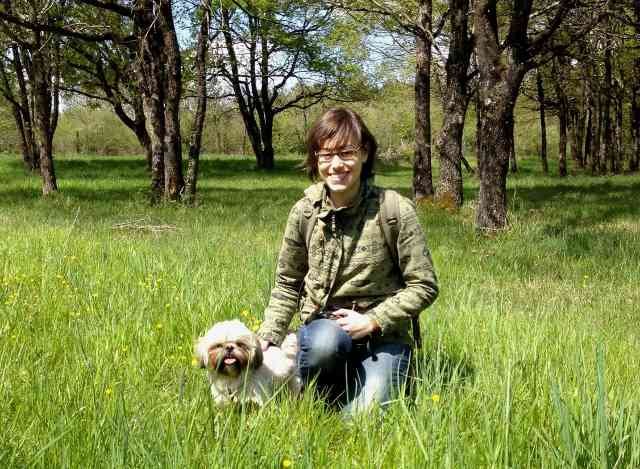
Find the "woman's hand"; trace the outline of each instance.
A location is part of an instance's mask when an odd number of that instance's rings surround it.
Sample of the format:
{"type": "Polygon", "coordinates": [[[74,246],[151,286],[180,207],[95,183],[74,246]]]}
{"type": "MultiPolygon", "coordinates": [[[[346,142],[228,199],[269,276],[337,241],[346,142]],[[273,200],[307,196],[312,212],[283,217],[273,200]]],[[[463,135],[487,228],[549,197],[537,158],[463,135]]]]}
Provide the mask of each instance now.
{"type": "Polygon", "coordinates": [[[268,341],[265,340],[261,338],[259,338],[259,340],[262,351],[266,351],[272,344],[268,341]]]}
{"type": "Polygon", "coordinates": [[[371,317],[357,312],[353,310],[343,308],[335,311],[331,314],[338,319],[336,319],[337,324],[353,339],[356,340],[366,337],[379,330],[380,328],[379,324],[371,317]]]}

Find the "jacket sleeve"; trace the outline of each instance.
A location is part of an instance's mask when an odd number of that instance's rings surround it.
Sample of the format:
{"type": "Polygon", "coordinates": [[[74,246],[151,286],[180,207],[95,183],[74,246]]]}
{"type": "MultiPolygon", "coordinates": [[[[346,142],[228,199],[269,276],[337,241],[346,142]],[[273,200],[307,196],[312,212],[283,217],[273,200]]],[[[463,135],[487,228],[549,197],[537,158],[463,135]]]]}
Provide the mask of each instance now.
{"type": "Polygon", "coordinates": [[[289,215],[277,263],[275,285],[271,292],[270,300],[264,314],[264,320],[257,333],[263,339],[279,346],[283,341],[292,318],[297,309],[299,296],[303,285],[304,278],[308,270],[307,251],[305,237],[301,230],[301,217],[304,217],[303,213],[304,199],[295,204],[289,215]]]}
{"type": "Polygon", "coordinates": [[[438,294],[438,284],[430,253],[427,246],[425,236],[417,216],[415,207],[411,201],[403,197],[399,199],[400,223],[397,243],[398,261],[405,287],[372,309],[370,313],[380,326],[382,335],[395,329],[398,324],[417,316],[423,310],[434,302],[438,294]]]}

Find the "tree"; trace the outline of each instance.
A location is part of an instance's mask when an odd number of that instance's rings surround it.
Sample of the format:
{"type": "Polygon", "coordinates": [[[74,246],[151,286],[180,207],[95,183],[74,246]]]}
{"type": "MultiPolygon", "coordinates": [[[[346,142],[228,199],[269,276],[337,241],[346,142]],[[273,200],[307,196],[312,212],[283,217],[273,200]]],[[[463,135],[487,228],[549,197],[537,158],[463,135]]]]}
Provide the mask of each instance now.
{"type": "Polygon", "coordinates": [[[544,89],[542,74],[539,68],[536,74],[536,80],[537,98],[539,106],[540,134],[540,156],[543,172],[544,174],[548,174],[549,170],[548,168],[547,147],[546,117],[546,107],[544,89]]]}
{"type": "Polygon", "coordinates": [[[182,89],[182,80],[181,57],[174,22],[171,0],[141,0],[131,5],[123,5],[114,1],[104,2],[100,0],[78,0],[82,4],[89,5],[124,18],[132,25],[133,35],[126,37],[116,33],[110,33],[121,43],[131,42],[136,51],[135,72],[147,121],[147,129],[151,142],[151,188],[152,200],[156,201],[163,197],[172,200],[178,200],[184,188],[184,180],[182,170],[182,149],[179,112],[182,89]]]}
{"type": "Polygon", "coordinates": [[[27,172],[34,172],[40,168],[39,154],[36,150],[32,119],[33,111],[29,98],[27,87],[27,79],[26,71],[23,65],[23,54],[18,44],[14,43],[7,48],[7,55],[0,56],[0,93],[11,106],[15,124],[19,135],[24,167],[27,172]]]}
{"type": "Polygon", "coordinates": [[[448,55],[445,66],[446,74],[446,83],[442,91],[443,123],[436,141],[436,148],[440,164],[440,172],[439,181],[436,192],[436,198],[442,205],[453,207],[460,207],[463,202],[463,185],[462,172],[464,124],[467,110],[471,96],[470,81],[474,75],[469,71],[473,45],[473,39],[469,31],[468,21],[469,15],[469,0],[450,0],[449,7],[448,55]]]}
{"type": "Polygon", "coordinates": [[[273,127],[275,117],[288,108],[307,108],[330,96],[338,96],[346,82],[341,75],[340,61],[326,41],[331,33],[331,11],[310,2],[290,0],[283,2],[271,1],[259,2],[225,2],[215,10],[215,17],[223,35],[224,43],[217,48],[219,71],[232,89],[253,150],[256,157],[257,167],[261,169],[274,168],[273,127]],[[297,91],[294,95],[285,92],[292,86],[297,91]]]}
{"type": "Polygon", "coordinates": [[[416,141],[414,154],[413,171],[413,194],[416,201],[429,198],[434,195],[432,176],[431,153],[431,92],[432,32],[432,0],[418,0],[418,8],[415,26],[416,50],[415,105],[415,137],[416,141]]]}
{"type": "Polygon", "coordinates": [[[69,43],[70,54],[66,62],[68,66],[66,70],[64,91],[70,92],[109,103],[117,117],[135,134],[145,153],[148,168],[151,169],[152,159],[151,140],[147,131],[143,102],[135,76],[135,49],[130,44],[104,43],[97,43],[74,40],[69,43]]]}
{"type": "Polygon", "coordinates": [[[415,138],[412,187],[415,200],[430,199],[434,194],[432,173],[431,132],[431,72],[433,43],[444,23],[444,14],[433,31],[433,7],[432,0],[412,0],[408,1],[388,0],[370,0],[352,1],[334,0],[330,3],[352,14],[364,14],[380,27],[390,33],[406,35],[413,39],[415,46],[415,54],[416,68],[414,84],[415,124],[415,138]]]}
{"type": "Polygon", "coordinates": [[[196,97],[196,110],[190,134],[188,167],[185,188],[184,200],[190,203],[194,203],[196,194],[197,183],[199,168],[199,161],[204,123],[207,106],[207,57],[209,45],[209,34],[211,15],[211,8],[207,0],[202,0],[199,10],[201,19],[196,42],[195,58],[194,63],[195,67],[196,97]]]}
{"type": "MultiPolygon", "coordinates": [[[[11,3],[7,0],[3,0],[0,12],[0,19],[11,19],[15,22],[3,22],[0,27],[1,34],[13,44],[11,59],[14,63],[15,79],[21,87],[20,82],[26,78],[29,83],[23,85],[28,94],[27,101],[33,101],[31,112],[26,116],[30,106],[20,99],[20,118],[16,120],[19,129],[22,122],[23,145],[29,145],[28,125],[32,122],[35,147],[38,156],[32,158],[34,167],[38,159],[42,178],[42,191],[45,196],[58,190],[55,172],[52,147],[54,135],[58,120],[61,65],[61,51],[60,38],[48,31],[62,18],[65,5],[51,4],[45,1],[17,2],[11,3]]],[[[3,67],[6,89],[10,88],[5,68],[3,67]]]]}
{"type": "MultiPolygon", "coordinates": [[[[640,53],[637,54],[633,62],[633,68],[632,103],[630,111],[631,115],[633,142],[633,150],[629,165],[629,171],[637,171],[640,167],[640,53]]],[[[633,6],[635,23],[634,27],[636,38],[640,38],[640,0],[634,0],[633,6]]],[[[640,44],[636,44],[636,48],[640,47],[640,44]]]]}
{"type": "Polygon", "coordinates": [[[569,99],[563,87],[566,81],[565,74],[566,65],[559,59],[554,59],[552,68],[553,82],[557,100],[559,139],[558,162],[558,170],[561,177],[567,177],[567,135],[569,108],[569,99]]]}
{"type": "Polygon", "coordinates": [[[506,181],[513,135],[514,109],[522,80],[528,71],[549,60],[561,50],[568,48],[574,39],[586,33],[600,18],[598,9],[589,12],[572,0],[559,0],[555,6],[544,7],[534,13],[533,0],[515,0],[503,3],[496,0],[477,0],[474,5],[473,11],[475,32],[475,52],[478,64],[480,84],[478,91],[482,120],[480,124],[478,164],[480,183],[476,216],[476,227],[482,231],[492,231],[504,229],[507,225],[507,200],[506,181]],[[506,33],[500,31],[506,25],[506,33]]]}

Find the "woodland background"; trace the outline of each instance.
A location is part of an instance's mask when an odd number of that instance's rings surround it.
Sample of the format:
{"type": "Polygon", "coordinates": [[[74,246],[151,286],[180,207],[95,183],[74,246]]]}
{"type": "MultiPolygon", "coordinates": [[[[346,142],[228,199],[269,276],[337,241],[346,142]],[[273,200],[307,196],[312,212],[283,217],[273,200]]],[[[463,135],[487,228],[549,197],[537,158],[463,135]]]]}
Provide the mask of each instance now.
{"type": "Polygon", "coordinates": [[[609,0],[544,2],[483,0],[415,1],[226,1],[218,3],[158,0],[127,2],[88,0],[50,2],[2,1],[0,39],[5,47],[0,69],[0,88],[5,104],[3,149],[21,147],[25,169],[42,173],[44,195],[57,191],[53,150],[106,154],[131,153],[142,146],[150,173],[152,199],[195,200],[201,149],[212,152],[255,154],[257,169],[272,170],[278,153],[302,152],[306,128],[322,109],[334,103],[350,103],[363,111],[382,142],[382,155],[390,159],[409,158],[413,166],[412,191],[416,201],[433,198],[455,209],[463,204],[463,166],[479,177],[476,228],[487,232],[508,226],[506,181],[509,170],[516,173],[518,153],[534,151],[540,156],[542,172],[548,172],[547,120],[557,119],[557,163],[559,176],[566,177],[569,159],[577,169],[594,175],[638,170],[640,155],[639,55],[640,6],[637,0],[609,0]],[[516,141],[513,129],[520,119],[527,134],[516,141]],[[439,181],[433,181],[432,158],[439,158],[439,181]],[[439,115],[437,132],[432,132],[432,107],[439,115]],[[466,156],[475,153],[477,169],[470,167],[466,156]],[[131,130],[117,128],[118,120],[131,130]],[[470,116],[476,124],[464,126],[470,116]],[[56,138],[61,114],[64,121],[56,138]]]}
{"type": "Polygon", "coordinates": [[[159,0],[0,0],[0,467],[557,467],[596,468],[640,467],[640,340],[637,327],[640,298],[640,174],[640,0],[321,1],[271,0],[198,2],[159,0]],[[381,146],[375,183],[415,198],[442,289],[437,302],[420,315],[425,347],[417,353],[415,395],[392,403],[384,414],[373,413],[348,423],[307,392],[299,400],[280,395],[263,409],[213,409],[204,373],[192,364],[192,342],[217,320],[239,317],[255,329],[268,300],[287,213],[309,183],[300,170],[306,129],[325,108],[346,104],[361,112],[381,146]]]}

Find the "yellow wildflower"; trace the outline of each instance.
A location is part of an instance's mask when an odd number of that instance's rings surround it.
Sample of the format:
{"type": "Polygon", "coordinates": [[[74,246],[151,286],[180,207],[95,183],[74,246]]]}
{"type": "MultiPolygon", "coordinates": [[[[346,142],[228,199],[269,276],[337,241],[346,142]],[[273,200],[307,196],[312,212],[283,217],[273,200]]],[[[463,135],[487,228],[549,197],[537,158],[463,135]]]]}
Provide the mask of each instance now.
{"type": "Polygon", "coordinates": [[[435,403],[438,403],[440,400],[440,395],[438,394],[434,394],[431,396],[431,400],[435,403]]]}
{"type": "Polygon", "coordinates": [[[282,460],[282,468],[288,468],[292,467],[293,463],[290,459],[286,458],[282,460]]]}

